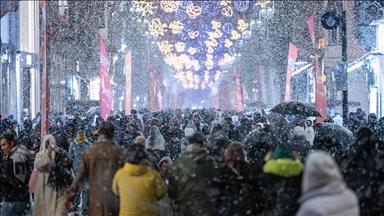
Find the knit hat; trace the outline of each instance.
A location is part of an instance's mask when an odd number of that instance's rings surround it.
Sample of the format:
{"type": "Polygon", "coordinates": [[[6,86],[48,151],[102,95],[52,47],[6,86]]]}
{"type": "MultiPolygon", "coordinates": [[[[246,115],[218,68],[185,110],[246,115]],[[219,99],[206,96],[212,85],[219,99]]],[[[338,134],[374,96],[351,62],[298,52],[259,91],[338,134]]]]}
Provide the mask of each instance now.
{"type": "Polygon", "coordinates": [[[194,130],[191,128],[187,128],[184,130],[185,136],[186,137],[190,137],[194,134],[194,130]]]}
{"type": "Polygon", "coordinates": [[[304,136],[304,128],[299,126],[297,126],[293,129],[293,133],[295,137],[299,137],[304,136]]]}
{"type": "Polygon", "coordinates": [[[272,159],[276,160],[279,159],[294,159],[292,152],[286,145],[280,144],[276,146],[273,152],[272,159]]]}

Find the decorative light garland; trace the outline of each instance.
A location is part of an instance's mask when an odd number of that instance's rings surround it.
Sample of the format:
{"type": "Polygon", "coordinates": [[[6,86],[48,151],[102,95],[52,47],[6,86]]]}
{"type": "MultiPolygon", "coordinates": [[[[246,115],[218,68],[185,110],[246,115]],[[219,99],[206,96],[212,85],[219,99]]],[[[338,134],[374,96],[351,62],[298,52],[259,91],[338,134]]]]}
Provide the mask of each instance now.
{"type": "Polygon", "coordinates": [[[186,12],[191,19],[194,19],[199,16],[202,12],[202,11],[201,7],[197,6],[194,6],[193,3],[187,7],[186,12]]]}
{"type": "Polygon", "coordinates": [[[170,13],[177,11],[180,4],[180,2],[178,1],[167,1],[164,0],[160,1],[161,8],[165,11],[165,12],[170,13]]]}
{"type": "Polygon", "coordinates": [[[169,30],[170,28],[173,34],[178,34],[182,32],[184,28],[184,24],[180,21],[178,20],[174,20],[176,21],[172,21],[169,25],[169,30]]]}
{"type": "Polygon", "coordinates": [[[160,18],[155,18],[157,19],[153,19],[149,25],[149,31],[154,35],[157,37],[160,35],[164,36],[164,32],[168,31],[167,30],[167,24],[161,22],[160,18]]]}

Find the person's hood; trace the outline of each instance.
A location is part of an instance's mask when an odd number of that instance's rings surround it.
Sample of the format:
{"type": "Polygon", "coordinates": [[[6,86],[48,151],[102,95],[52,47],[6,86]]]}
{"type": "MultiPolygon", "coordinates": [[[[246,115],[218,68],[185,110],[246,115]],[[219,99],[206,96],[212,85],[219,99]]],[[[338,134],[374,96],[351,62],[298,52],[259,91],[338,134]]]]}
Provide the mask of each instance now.
{"type": "Polygon", "coordinates": [[[30,159],[33,159],[35,152],[28,149],[26,146],[22,145],[18,145],[14,148],[16,148],[15,151],[16,151],[20,154],[30,159]]]}
{"type": "Polygon", "coordinates": [[[166,161],[169,165],[170,167],[172,165],[172,161],[170,157],[162,157],[158,164],[159,166],[160,167],[161,167],[160,164],[161,166],[162,162],[166,161]]]}
{"type": "Polygon", "coordinates": [[[324,196],[328,196],[334,194],[340,193],[347,189],[347,188],[344,182],[335,182],[328,184],[314,188],[311,190],[304,192],[303,193],[301,197],[298,200],[299,203],[302,203],[309,199],[310,199],[313,197],[324,196]]]}
{"type": "Polygon", "coordinates": [[[275,175],[285,177],[289,177],[298,176],[303,170],[304,166],[299,160],[285,159],[278,159],[276,160],[272,159],[268,161],[267,161],[263,167],[264,174],[265,173],[273,174],[275,175]]]}
{"type": "Polygon", "coordinates": [[[140,164],[137,164],[125,163],[123,170],[129,174],[131,176],[140,176],[148,172],[148,166],[140,164]]]}
{"type": "Polygon", "coordinates": [[[182,154],[186,157],[190,158],[194,160],[198,160],[205,159],[205,158],[207,155],[207,149],[203,147],[202,147],[198,144],[189,144],[187,147],[186,151],[182,154]]]}
{"type": "Polygon", "coordinates": [[[321,151],[317,151],[309,155],[308,160],[307,158],[304,174],[303,173],[302,192],[305,193],[319,187],[323,185],[331,184],[335,182],[342,182],[342,176],[339,168],[337,164],[331,156],[325,152],[321,151]]]}

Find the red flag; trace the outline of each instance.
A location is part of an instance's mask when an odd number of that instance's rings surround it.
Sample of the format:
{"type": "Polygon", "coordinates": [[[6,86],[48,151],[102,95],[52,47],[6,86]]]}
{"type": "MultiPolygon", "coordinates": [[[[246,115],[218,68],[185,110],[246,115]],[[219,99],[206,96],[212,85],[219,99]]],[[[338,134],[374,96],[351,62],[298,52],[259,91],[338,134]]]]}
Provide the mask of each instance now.
{"type": "Polygon", "coordinates": [[[237,111],[242,111],[244,110],[243,106],[241,90],[240,77],[240,73],[238,72],[237,71],[235,75],[236,91],[236,107],[237,111]]]}
{"type": "Polygon", "coordinates": [[[149,111],[153,111],[154,107],[153,104],[154,100],[154,93],[156,85],[155,83],[154,70],[153,65],[154,64],[150,63],[149,68],[149,85],[148,102],[148,109],[149,111]]]}
{"type": "Polygon", "coordinates": [[[315,17],[313,12],[308,19],[307,21],[308,27],[313,45],[315,61],[315,94],[316,108],[322,116],[323,117],[318,117],[317,120],[318,123],[322,122],[326,119],[327,115],[327,104],[325,91],[321,76],[319,65],[317,57],[315,42],[315,17]]]}
{"type": "Polygon", "coordinates": [[[112,102],[113,94],[109,78],[109,74],[108,76],[110,62],[109,62],[104,43],[101,37],[100,38],[100,102],[101,116],[105,121],[110,114],[110,113],[112,106],[112,102]]]}
{"type": "Polygon", "coordinates": [[[289,46],[288,60],[286,77],[285,96],[284,102],[285,101],[289,101],[290,99],[290,83],[292,74],[294,71],[294,65],[298,54],[298,50],[296,46],[294,44],[290,43],[289,46]]]}
{"type": "Polygon", "coordinates": [[[130,50],[125,56],[125,60],[126,84],[125,103],[126,101],[125,108],[125,114],[127,115],[131,114],[131,91],[132,73],[132,53],[130,50]]]}

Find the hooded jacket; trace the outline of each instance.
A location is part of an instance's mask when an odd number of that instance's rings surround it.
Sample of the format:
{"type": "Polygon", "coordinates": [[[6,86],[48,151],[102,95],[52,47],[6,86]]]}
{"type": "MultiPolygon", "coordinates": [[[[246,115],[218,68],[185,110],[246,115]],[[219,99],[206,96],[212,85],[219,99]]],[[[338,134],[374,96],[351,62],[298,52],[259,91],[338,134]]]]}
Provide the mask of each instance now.
{"type": "Polygon", "coordinates": [[[196,144],[189,144],[186,151],[177,159],[175,161],[171,170],[171,176],[169,180],[169,196],[176,201],[176,207],[177,215],[182,216],[192,216],[196,215],[205,216],[209,216],[213,215],[213,205],[211,201],[211,190],[212,186],[211,183],[214,176],[214,171],[213,162],[207,154],[207,150],[196,144]]]}
{"type": "Polygon", "coordinates": [[[310,215],[321,216],[342,215],[355,216],[359,215],[359,206],[358,199],[354,192],[348,188],[342,178],[342,176],[338,166],[334,160],[330,155],[324,152],[315,152],[309,156],[303,176],[302,185],[302,195],[299,200],[301,204],[300,208],[296,215],[299,216],[305,216],[310,215]]]}
{"type": "Polygon", "coordinates": [[[157,201],[163,197],[166,193],[166,187],[160,175],[155,171],[148,169],[148,165],[142,164],[135,164],[125,163],[124,167],[117,171],[113,180],[113,186],[112,184],[113,193],[120,197],[120,209],[119,216],[157,216],[158,212],[157,201]]]}
{"type": "Polygon", "coordinates": [[[308,117],[306,121],[310,121],[312,122],[311,126],[308,127],[307,124],[304,131],[304,135],[307,141],[309,141],[311,146],[313,145],[313,143],[315,136],[314,125],[314,121],[312,117],[308,117]]]}
{"type": "Polygon", "coordinates": [[[79,168],[81,162],[81,158],[84,151],[86,149],[92,146],[92,143],[87,140],[89,139],[87,139],[83,142],[80,143],[75,139],[70,145],[69,147],[68,154],[73,160],[73,164],[72,168],[73,174],[74,172],[75,176],[79,168]]]}
{"type": "Polygon", "coordinates": [[[4,196],[3,200],[11,202],[20,202],[29,201],[28,184],[29,179],[30,175],[29,160],[31,160],[33,155],[25,146],[21,145],[16,145],[7,158],[3,161],[4,171],[2,169],[1,176],[1,190],[4,196]]]}

